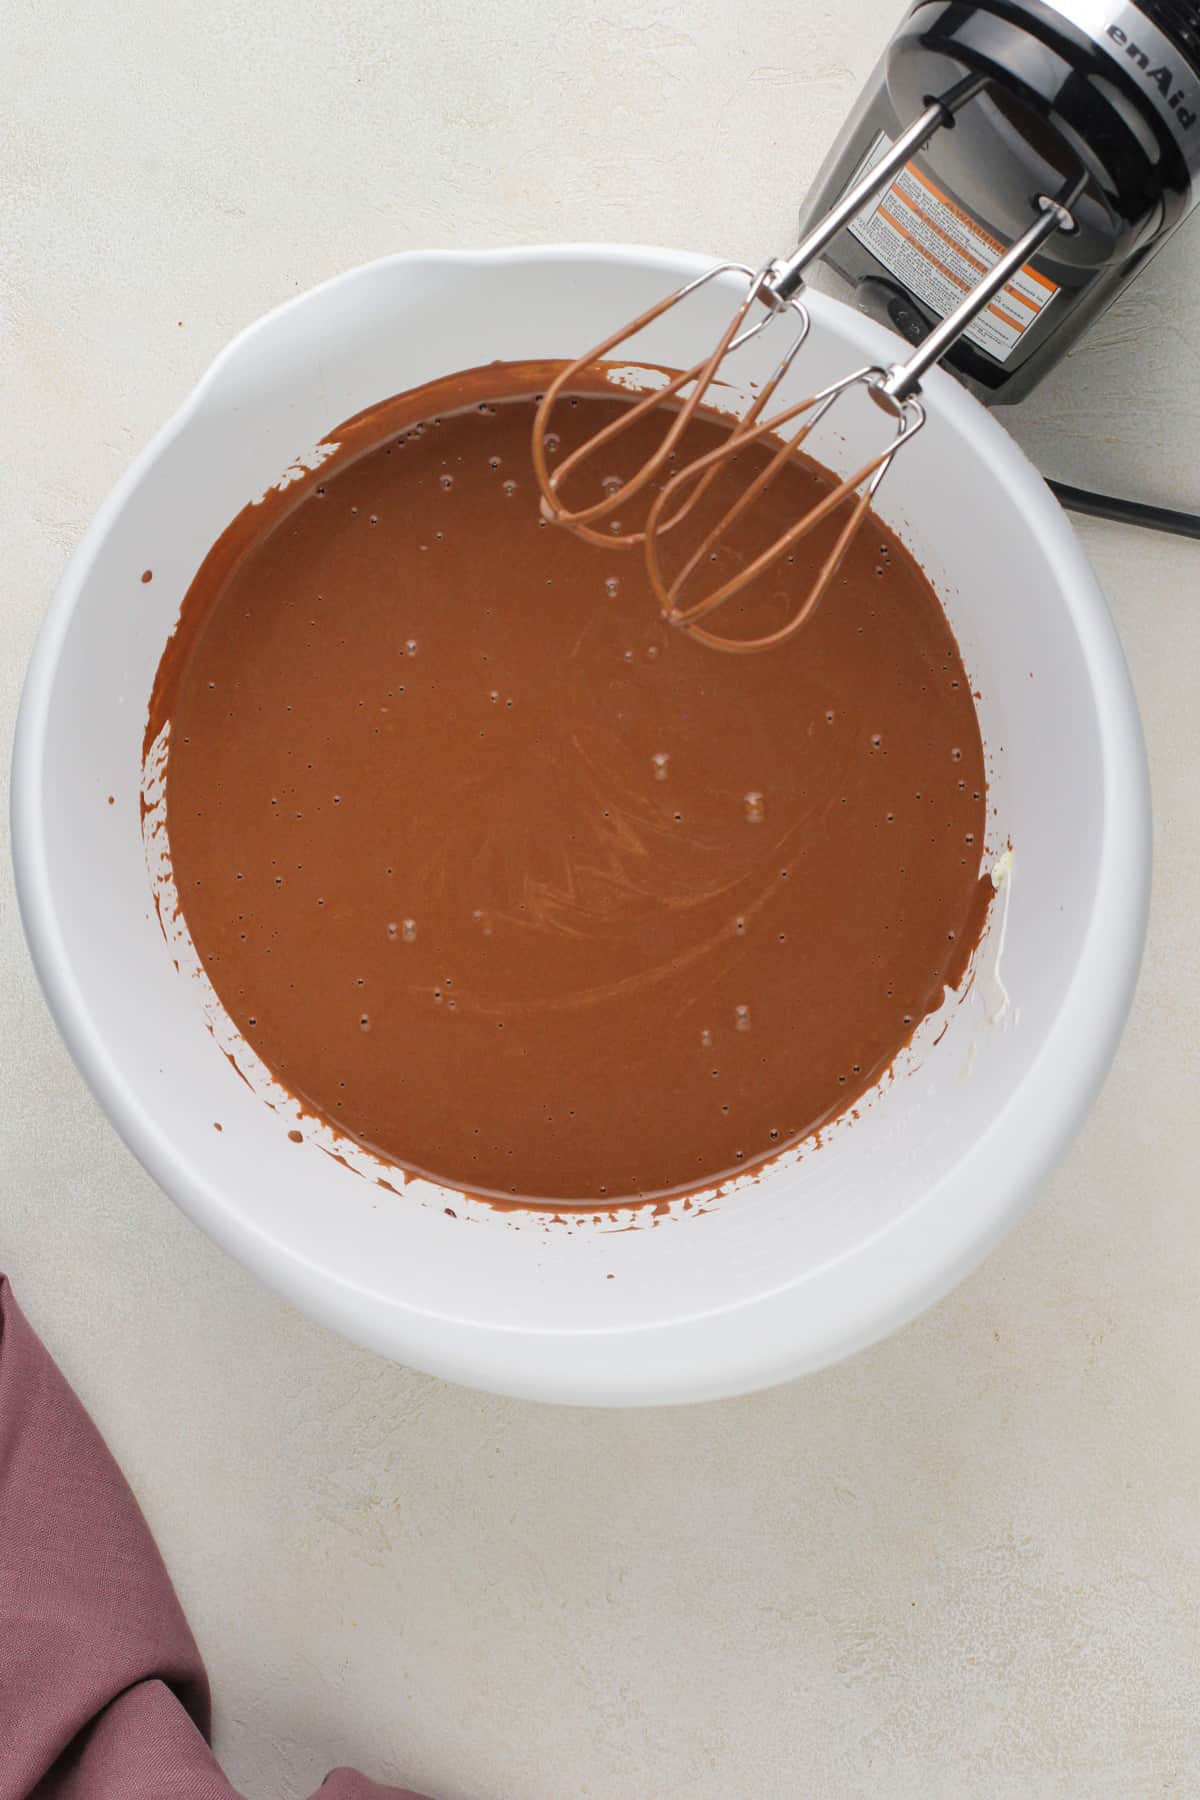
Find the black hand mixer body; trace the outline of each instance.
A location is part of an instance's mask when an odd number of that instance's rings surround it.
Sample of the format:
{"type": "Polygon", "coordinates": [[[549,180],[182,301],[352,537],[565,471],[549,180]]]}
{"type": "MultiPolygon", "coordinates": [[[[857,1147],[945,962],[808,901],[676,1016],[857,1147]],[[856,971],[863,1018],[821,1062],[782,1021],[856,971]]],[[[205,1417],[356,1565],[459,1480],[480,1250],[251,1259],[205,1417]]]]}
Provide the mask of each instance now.
{"type": "Polygon", "coordinates": [[[859,174],[880,159],[933,98],[970,91],[948,122],[917,150],[880,197],[824,250],[824,259],[853,289],[856,303],[917,344],[1027,227],[1037,195],[1069,196],[1075,230],[1054,234],[944,357],[957,375],[990,405],[1018,400],[1055,364],[1188,214],[1200,189],[1200,5],[1191,0],[1143,0],[1138,9],[1120,0],[920,0],[893,37],[825,164],[800,216],[802,232],[829,210],[859,174]]]}

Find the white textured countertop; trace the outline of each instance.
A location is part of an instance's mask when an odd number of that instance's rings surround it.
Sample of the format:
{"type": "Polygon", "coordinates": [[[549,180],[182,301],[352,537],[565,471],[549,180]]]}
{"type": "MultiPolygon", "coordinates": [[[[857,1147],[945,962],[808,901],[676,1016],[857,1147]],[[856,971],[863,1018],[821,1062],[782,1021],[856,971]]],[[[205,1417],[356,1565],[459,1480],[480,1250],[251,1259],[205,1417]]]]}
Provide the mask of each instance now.
{"type": "MultiPolygon", "coordinates": [[[[1134,1014],[1109,1084],[1075,1147],[1026,1221],[971,1280],[926,1318],[845,1367],[754,1399],[673,1412],[586,1414],[475,1396],[361,1354],[290,1312],[186,1225],[118,1142],[62,1050],[36,988],[5,869],[0,895],[3,1012],[0,1267],[102,1427],[149,1515],[209,1663],[227,1772],[255,1800],[287,1800],[342,1760],[452,1800],[728,1800],[1188,1795],[1200,1792],[1200,800],[1200,546],[1090,523],[1079,530],[1113,604],[1143,710],[1154,780],[1158,854],[1148,957],[1134,1014]]],[[[156,0],[10,0],[0,96],[0,291],[4,299],[2,732],[6,754],[22,675],[49,592],[102,495],[234,331],[274,303],[344,267],[402,247],[605,237],[676,244],[754,259],[789,246],[799,197],[895,18],[884,0],[648,0],[534,9],[517,0],[292,0],[168,8],[156,0]]],[[[1200,507],[1200,223],[1192,222],[1011,424],[1047,474],[1169,503],[1200,507]]]]}

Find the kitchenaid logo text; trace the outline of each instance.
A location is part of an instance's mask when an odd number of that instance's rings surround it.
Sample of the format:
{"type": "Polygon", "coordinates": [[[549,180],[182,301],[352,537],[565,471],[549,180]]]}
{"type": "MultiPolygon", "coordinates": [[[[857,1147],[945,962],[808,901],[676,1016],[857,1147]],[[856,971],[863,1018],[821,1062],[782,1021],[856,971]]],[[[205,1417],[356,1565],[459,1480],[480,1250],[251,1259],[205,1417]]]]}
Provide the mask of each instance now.
{"type": "Polygon", "coordinates": [[[1124,51],[1124,56],[1139,68],[1146,80],[1158,88],[1167,106],[1185,130],[1190,129],[1195,123],[1198,114],[1195,104],[1185,105],[1189,97],[1184,88],[1177,86],[1177,77],[1167,64],[1152,66],[1151,58],[1121,26],[1111,23],[1107,29],[1108,38],[1124,51]]]}

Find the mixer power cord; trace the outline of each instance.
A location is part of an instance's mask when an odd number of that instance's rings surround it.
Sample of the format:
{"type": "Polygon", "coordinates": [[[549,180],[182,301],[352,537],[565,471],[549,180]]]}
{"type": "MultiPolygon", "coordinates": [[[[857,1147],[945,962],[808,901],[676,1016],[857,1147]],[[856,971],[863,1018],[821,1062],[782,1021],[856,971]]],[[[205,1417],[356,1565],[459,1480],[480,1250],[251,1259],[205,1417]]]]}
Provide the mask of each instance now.
{"type": "Polygon", "coordinates": [[[1200,540],[1200,514],[1168,509],[1093,492],[1047,478],[1046,484],[1065,509],[1083,515],[1100,518],[1200,540]]]}

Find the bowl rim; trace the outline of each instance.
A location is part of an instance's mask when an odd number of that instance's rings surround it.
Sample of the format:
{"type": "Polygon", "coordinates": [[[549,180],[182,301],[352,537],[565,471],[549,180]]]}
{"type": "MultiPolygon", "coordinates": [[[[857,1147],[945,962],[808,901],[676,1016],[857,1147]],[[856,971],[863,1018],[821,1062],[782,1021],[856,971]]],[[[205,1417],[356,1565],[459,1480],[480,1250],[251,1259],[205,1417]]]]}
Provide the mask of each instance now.
{"type": "MultiPolygon", "coordinates": [[[[96,513],[58,584],[38,635],[21,697],[13,749],[11,819],[16,892],[27,943],[50,1011],[80,1071],[120,1135],[152,1177],[195,1223],[281,1295],[352,1340],[433,1374],[499,1393],[573,1403],[626,1405],[715,1398],[762,1388],[838,1361],[885,1336],[935,1303],[977,1265],[1025,1207],[1074,1134],[1104,1081],[1133,998],[1148,918],[1152,838],[1147,757],[1131,681],[1108,606],[1067,518],[1030,462],[992,416],[944,371],[931,371],[925,395],[953,429],[985,444],[996,478],[1032,516],[1081,645],[1099,719],[1104,811],[1094,900],[1074,976],[1042,1047],[985,1133],[914,1204],[850,1250],[750,1298],[654,1325],[570,1331],[539,1326],[501,1326],[442,1315],[349,1283],[239,1211],[187,1162],[141,1097],[120,1079],[74,976],[48,876],[43,755],[58,657],[101,545],[149,468],[188,425],[233,364],[283,320],[333,290],[406,270],[573,261],[631,265],[681,282],[719,259],[651,246],[571,243],[480,250],[409,250],[346,270],[254,320],[218,354],[182,404],[126,470],[96,513]]],[[[844,304],[814,291],[805,295],[815,319],[833,319],[873,357],[896,340],[844,304]]]]}

